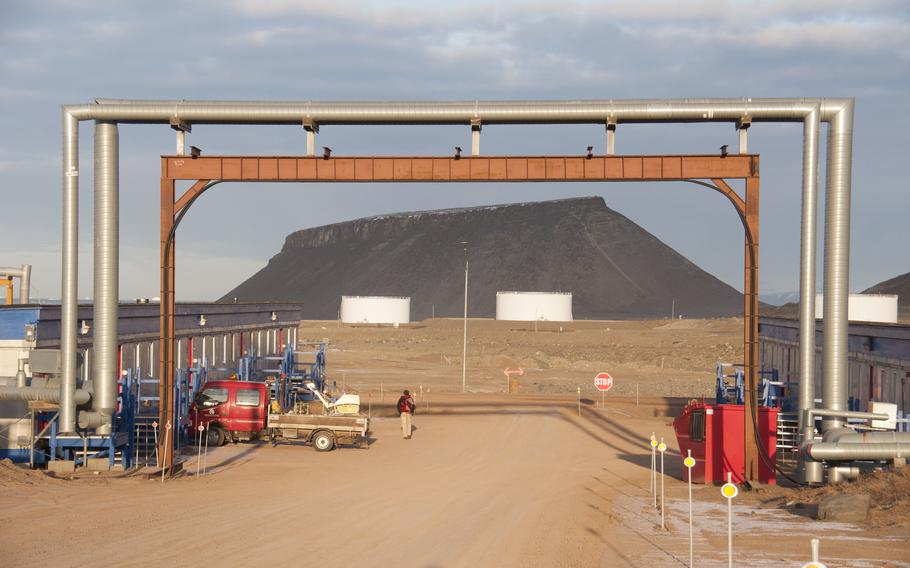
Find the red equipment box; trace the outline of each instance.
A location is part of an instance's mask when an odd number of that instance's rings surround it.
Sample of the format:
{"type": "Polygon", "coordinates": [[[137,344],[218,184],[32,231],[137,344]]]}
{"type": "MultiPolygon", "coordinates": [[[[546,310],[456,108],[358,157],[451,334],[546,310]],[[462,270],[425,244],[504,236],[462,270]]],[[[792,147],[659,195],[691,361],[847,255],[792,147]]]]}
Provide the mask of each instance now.
{"type": "MultiPolygon", "coordinates": [[[[688,449],[696,460],[692,473],[693,482],[704,483],[725,483],[727,472],[732,472],[734,482],[739,483],[744,480],[744,406],[731,404],[713,405],[692,401],[684,409],[681,415],[674,420],[674,428],[682,456],[686,456],[688,449]]],[[[758,407],[758,426],[761,449],[767,458],[767,463],[759,456],[759,479],[761,483],[776,484],[776,474],[774,468],[767,465],[776,463],[777,408],[758,407]]]]}

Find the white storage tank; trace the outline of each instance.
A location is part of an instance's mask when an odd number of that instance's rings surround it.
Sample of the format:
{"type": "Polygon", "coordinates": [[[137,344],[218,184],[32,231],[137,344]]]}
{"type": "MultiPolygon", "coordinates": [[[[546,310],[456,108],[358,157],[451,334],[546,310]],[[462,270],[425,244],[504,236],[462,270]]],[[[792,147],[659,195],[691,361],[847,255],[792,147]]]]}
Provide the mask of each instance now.
{"type": "Polygon", "coordinates": [[[496,319],[511,321],[572,321],[572,294],[559,292],[539,292],[499,291],[496,296],[496,319]]]}
{"type": "Polygon", "coordinates": [[[405,324],[410,322],[410,297],[353,296],[342,296],[341,301],[340,316],[342,323],[379,324],[405,324]]]}
{"type": "MultiPolygon", "coordinates": [[[[898,295],[864,294],[849,294],[848,301],[848,321],[883,323],[898,323],[898,295]]],[[[818,320],[823,318],[823,294],[816,294],[815,316],[818,320]]]]}

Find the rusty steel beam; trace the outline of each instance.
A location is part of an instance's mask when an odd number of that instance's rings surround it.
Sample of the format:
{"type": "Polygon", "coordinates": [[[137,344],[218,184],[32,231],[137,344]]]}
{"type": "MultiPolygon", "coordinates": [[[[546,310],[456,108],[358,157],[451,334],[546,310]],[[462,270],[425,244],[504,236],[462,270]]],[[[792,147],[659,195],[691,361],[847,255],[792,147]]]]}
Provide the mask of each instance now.
{"type": "Polygon", "coordinates": [[[316,157],[276,157],[202,156],[195,158],[180,156],[162,156],[162,177],[177,180],[274,181],[367,182],[450,182],[607,181],[665,181],[718,178],[741,179],[758,175],[759,159],[758,155],[729,155],[725,156],[599,156],[588,158],[582,156],[502,157],[316,157]]]}
{"type": "MultiPolygon", "coordinates": [[[[760,479],[759,474],[760,449],[757,441],[758,421],[758,336],[759,303],[758,296],[759,213],[760,193],[759,177],[750,177],[745,180],[745,207],[743,224],[746,234],[744,256],[744,344],[745,366],[744,419],[744,480],[755,481],[760,479]]],[[[766,439],[763,432],[761,438],[766,439]]]]}
{"type": "Polygon", "coordinates": [[[160,313],[159,364],[159,430],[162,434],[158,440],[160,465],[164,469],[170,469],[174,463],[173,451],[175,434],[177,425],[171,424],[174,414],[174,406],[173,395],[174,389],[176,337],[175,330],[175,254],[176,240],[172,239],[169,247],[167,243],[174,224],[175,204],[175,183],[173,179],[162,178],[160,188],[160,283],[161,291],[159,307],[160,313]],[[164,434],[169,423],[171,427],[167,445],[164,434]]]}

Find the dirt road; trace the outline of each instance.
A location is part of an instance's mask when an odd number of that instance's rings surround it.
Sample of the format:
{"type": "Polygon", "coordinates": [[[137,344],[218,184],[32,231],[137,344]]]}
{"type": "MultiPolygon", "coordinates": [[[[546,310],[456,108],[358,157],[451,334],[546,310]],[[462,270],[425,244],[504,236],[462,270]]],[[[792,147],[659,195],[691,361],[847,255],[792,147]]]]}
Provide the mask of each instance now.
{"type": "MultiPolygon", "coordinates": [[[[95,566],[100,557],[115,565],[286,565],[451,567],[468,566],[681,566],[688,556],[683,522],[685,486],[674,478],[667,481],[669,531],[659,532],[648,489],[650,458],[643,441],[652,430],[672,441],[661,401],[645,401],[637,410],[631,401],[614,401],[603,411],[586,404],[579,419],[574,398],[449,396],[420,399],[414,439],[402,440],[398,423],[387,408],[374,407],[374,436],[370,449],[345,448],[322,455],[307,447],[240,444],[211,451],[207,461],[210,474],[198,480],[188,476],[168,481],[90,477],[69,481],[50,479],[34,472],[0,481],[0,544],[4,566],[95,566]]],[[[850,566],[903,565],[910,553],[898,533],[858,531],[855,527],[818,524],[782,511],[743,510],[736,518],[748,519],[748,531],[738,539],[738,562],[769,566],[796,565],[807,558],[808,535],[824,529],[823,551],[833,558],[861,560],[850,566]],[[780,517],[785,523],[769,547],[764,524],[780,517]]],[[[725,516],[714,487],[697,491],[702,520],[696,541],[704,566],[723,563],[725,516]]],[[[667,473],[680,478],[678,458],[671,449],[667,473]]],[[[187,471],[195,472],[195,460],[187,455],[187,471]]]]}
{"type": "Polygon", "coordinates": [[[8,483],[0,488],[0,544],[6,565],[62,566],[95,564],[100,557],[117,564],[289,565],[314,562],[332,566],[411,566],[598,565],[602,543],[585,529],[597,522],[596,512],[576,507],[584,485],[601,465],[602,445],[589,436],[581,435],[566,411],[544,407],[504,409],[470,405],[456,414],[417,416],[414,439],[402,440],[397,418],[376,418],[373,427],[376,438],[369,451],[347,448],[325,454],[294,446],[241,445],[221,448],[210,455],[211,475],[201,479],[185,478],[163,483],[136,479],[47,481],[31,484],[8,483]],[[71,536],[73,546],[63,545],[71,536]]]}

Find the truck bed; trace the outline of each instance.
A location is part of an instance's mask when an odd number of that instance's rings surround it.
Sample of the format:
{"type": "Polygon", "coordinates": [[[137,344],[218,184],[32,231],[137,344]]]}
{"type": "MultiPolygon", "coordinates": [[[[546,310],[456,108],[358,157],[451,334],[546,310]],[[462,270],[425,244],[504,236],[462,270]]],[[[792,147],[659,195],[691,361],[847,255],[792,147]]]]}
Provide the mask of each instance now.
{"type": "MultiPolygon", "coordinates": [[[[369,431],[369,418],[361,415],[335,415],[331,416],[302,414],[268,414],[268,426],[271,440],[275,443],[280,439],[291,441],[295,440],[309,443],[318,437],[319,432],[331,432],[332,445],[328,449],[344,444],[356,445],[360,447],[369,447],[367,436],[369,431]]],[[[319,446],[314,446],[318,450],[327,451],[319,446]]]]}
{"type": "Polygon", "coordinates": [[[367,417],[358,415],[346,416],[331,416],[300,414],[268,414],[268,427],[284,429],[305,429],[309,430],[322,429],[328,429],[336,431],[361,432],[365,434],[369,426],[369,421],[367,417]]]}

